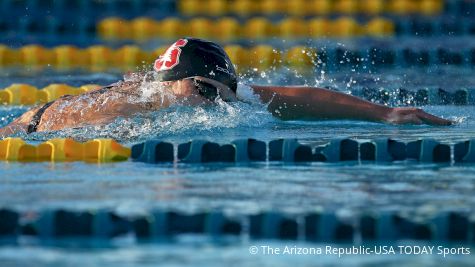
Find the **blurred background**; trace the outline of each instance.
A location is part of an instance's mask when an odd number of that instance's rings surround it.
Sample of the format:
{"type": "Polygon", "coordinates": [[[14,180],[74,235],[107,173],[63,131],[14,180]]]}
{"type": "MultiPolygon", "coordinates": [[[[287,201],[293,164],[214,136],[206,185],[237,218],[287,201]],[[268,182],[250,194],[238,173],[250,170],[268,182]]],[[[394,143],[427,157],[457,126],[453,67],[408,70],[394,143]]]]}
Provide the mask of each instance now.
{"type": "Polygon", "coordinates": [[[316,52],[323,63],[334,65],[343,59],[345,65],[355,64],[355,58],[366,59],[368,65],[381,64],[385,65],[442,64],[473,64],[473,42],[468,41],[475,33],[473,1],[451,0],[302,0],[287,1],[267,0],[112,0],[3,0],[0,5],[0,26],[1,36],[0,65],[5,66],[52,66],[62,68],[87,66],[96,69],[120,68],[131,69],[145,62],[149,63],[177,38],[191,36],[214,40],[225,46],[231,57],[241,70],[251,67],[265,68],[289,64],[313,66],[306,57],[312,58],[316,52]],[[333,55],[334,46],[341,48],[333,55]],[[303,53],[302,46],[310,48],[303,53]]]}
{"type": "MultiPolygon", "coordinates": [[[[122,119],[105,126],[19,136],[33,144],[59,137],[87,140],[94,138],[114,138],[126,146],[152,139],[166,140],[176,144],[200,138],[222,143],[251,137],[266,141],[282,138],[294,138],[313,147],[340,138],[351,138],[364,142],[380,138],[391,138],[408,142],[428,137],[450,145],[457,144],[472,160],[475,131],[475,1],[462,0],[78,0],[0,0],[0,89],[0,128],[34,105],[51,101],[65,94],[78,94],[122,79],[125,73],[152,69],[152,63],[176,39],[186,36],[210,39],[222,45],[236,66],[242,83],[319,86],[352,94],[380,104],[399,106],[419,106],[434,114],[458,121],[454,127],[396,126],[365,122],[343,121],[284,122],[273,118],[264,107],[233,103],[211,109],[172,109],[133,119],[122,119]]],[[[331,244],[335,246],[421,244],[452,246],[472,246],[474,241],[475,171],[474,165],[454,163],[449,145],[443,147],[444,163],[426,163],[415,160],[383,164],[355,162],[327,163],[297,163],[263,162],[252,164],[149,164],[131,161],[107,164],[91,164],[80,162],[0,162],[0,267],[13,266],[191,266],[473,266],[474,256],[453,255],[447,259],[436,255],[416,257],[409,255],[363,257],[359,256],[337,257],[251,255],[249,245],[293,246],[310,247],[331,244]]]]}
{"type": "Polygon", "coordinates": [[[114,81],[124,72],[150,68],[152,62],[177,38],[191,36],[213,40],[223,45],[246,82],[318,85],[345,91],[379,102],[389,102],[383,97],[400,89],[417,90],[430,87],[452,92],[472,86],[475,82],[469,73],[475,62],[475,42],[474,1],[456,0],[299,0],[288,1],[268,0],[82,0],[3,0],[0,4],[0,65],[4,79],[0,84],[4,88],[15,82],[31,83],[41,87],[57,82],[78,86],[89,83],[104,84],[114,81]],[[56,72],[74,74],[101,73],[104,75],[62,80],[56,75],[48,75],[56,72]]]}

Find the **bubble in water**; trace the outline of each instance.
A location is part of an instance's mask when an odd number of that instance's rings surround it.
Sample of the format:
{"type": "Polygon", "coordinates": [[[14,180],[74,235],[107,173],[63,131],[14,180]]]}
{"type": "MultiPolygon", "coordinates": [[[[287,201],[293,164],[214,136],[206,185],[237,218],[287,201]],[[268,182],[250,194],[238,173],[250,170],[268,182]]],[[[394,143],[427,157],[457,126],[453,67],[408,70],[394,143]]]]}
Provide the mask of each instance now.
{"type": "Polygon", "coordinates": [[[351,76],[350,79],[348,83],[346,85],[347,88],[350,88],[353,83],[356,83],[356,80],[355,82],[351,76]]]}
{"type": "Polygon", "coordinates": [[[170,87],[160,82],[156,81],[145,81],[140,84],[139,89],[141,93],[141,97],[140,97],[139,101],[144,102],[151,101],[154,97],[158,97],[161,105],[165,105],[165,103],[169,102],[173,102],[177,98],[176,97],[170,89],[170,87]]]}
{"type": "Polygon", "coordinates": [[[191,138],[201,133],[206,135],[215,134],[221,130],[230,128],[249,127],[254,127],[266,124],[274,119],[267,110],[265,105],[240,102],[228,103],[218,99],[216,105],[207,105],[191,107],[187,106],[177,105],[161,110],[145,113],[129,118],[118,118],[111,123],[105,125],[87,126],[79,128],[50,132],[39,132],[34,134],[36,138],[45,139],[63,137],[73,138],[80,141],[88,140],[94,138],[111,138],[123,142],[134,142],[147,140],[155,138],[161,138],[178,135],[185,135],[191,138]]]}
{"type": "Polygon", "coordinates": [[[453,116],[449,118],[448,119],[455,122],[455,124],[460,124],[466,121],[469,118],[466,116],[462,116],[456,117],[458,116],[453,116]]]}

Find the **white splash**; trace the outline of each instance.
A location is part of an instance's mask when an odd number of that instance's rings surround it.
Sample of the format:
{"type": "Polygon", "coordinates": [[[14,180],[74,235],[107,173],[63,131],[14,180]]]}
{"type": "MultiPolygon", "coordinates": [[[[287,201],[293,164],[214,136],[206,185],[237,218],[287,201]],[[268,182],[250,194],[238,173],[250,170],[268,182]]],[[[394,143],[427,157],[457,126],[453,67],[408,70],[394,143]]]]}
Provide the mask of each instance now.
{"type": "Polygon", "coordinates": [[[242,83],[238,83],[238,85],[236,93],[239,100],[250,103],[256,104],[260,104],[261,102],[259,98],[254,92],[251,87],[247,85],[242,83]]]}
{"type": "Polygon", "coordinates": [[[267,111],[265,105],[240,102],[235,102],[229,103],[218,99],[216,105],[206,105],[193,107],[180,105],[176,105],[162,110],[141,114],[131,118],[118,118],[113,122],[105,125],[93,126],[88,126],[80,128],[63,130],[55,132],[45,133],[47,135],[53,135],[56,137],[71,137],[80,140],[85,140],[93,138],[113,138],[120,141],[132,142],[178,135],[189,135],[191,139],[195,134],[204,133],[212,134],[219,130],[232,128],[249,127],[258,127],[276,119],[267,111]]]}

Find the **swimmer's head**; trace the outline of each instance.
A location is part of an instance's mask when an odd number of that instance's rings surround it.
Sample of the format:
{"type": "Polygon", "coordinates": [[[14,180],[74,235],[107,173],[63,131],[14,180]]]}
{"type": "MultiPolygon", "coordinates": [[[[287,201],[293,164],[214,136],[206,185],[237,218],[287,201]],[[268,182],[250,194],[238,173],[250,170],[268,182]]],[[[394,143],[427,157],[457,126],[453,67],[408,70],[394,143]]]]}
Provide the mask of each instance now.
{"type": "Polygon", "coordinates": [[[222,47],[215,43],[195,38],[184,38],[178,40],[167,49],[166,52],[157,59],[154,64],[154,69],[157,74],[158,81],[176,81],[194,77],[202,77],[205,79],[213,80],[225,85],[235,93],[237,89],[237,74],[231,61],[222,47]]]}

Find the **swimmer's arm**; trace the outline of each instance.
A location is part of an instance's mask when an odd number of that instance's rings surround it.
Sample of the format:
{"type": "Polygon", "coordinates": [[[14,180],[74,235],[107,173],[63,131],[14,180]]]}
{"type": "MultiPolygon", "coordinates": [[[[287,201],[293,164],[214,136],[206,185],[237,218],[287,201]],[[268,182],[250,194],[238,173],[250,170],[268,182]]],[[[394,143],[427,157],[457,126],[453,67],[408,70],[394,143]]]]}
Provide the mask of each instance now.
{"type": "Polygon", "coordinates": [[[449,125],[453,122],[431,115],[417,108],[393,108],[373,103],[357,97],[342,93],[321,88],[292,86],[251,86],[260,97],[262,101],[269,104],[268,109],[276,116],[286,120],[291,120],[298,119],[302,120],[327,119],[341,119],[360,120],[391,123],[398,124],[410,123],[417,124],[449,125]]]}

